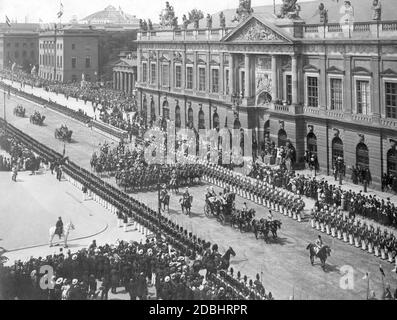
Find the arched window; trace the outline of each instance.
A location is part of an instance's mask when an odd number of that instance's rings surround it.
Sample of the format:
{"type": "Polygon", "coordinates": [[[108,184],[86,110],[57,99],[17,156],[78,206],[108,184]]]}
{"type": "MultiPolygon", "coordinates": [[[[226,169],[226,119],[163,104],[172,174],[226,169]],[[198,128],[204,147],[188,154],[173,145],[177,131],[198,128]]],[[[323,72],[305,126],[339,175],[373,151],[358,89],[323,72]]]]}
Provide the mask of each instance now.
{"type": "Polygon", "coordinates": [[[270,137],[270,120],[267,120],[264,124],[264,139],[266,140],[267,137],[270,137]]]}
{"type": "Polygon", "coordinates": [[[369,154],[368,147],[362,142],[358,144],[356,148],[356,165],[362,168],[369,168],[369,154]]]}
{"type": "Polygon", "coordinates": [[[151,109],[150,107],[151,111],[150,110],[151,114],[151,119],[153,122],[156,121],[156,114],[155,105],[154,101],[151,101],[151,109]]]}
{"type": "Polygon", "coordinates": [[[336,158],[341,157],[343,160],[344,156],[344,151],[343,144],[342,140],[338,137],[335,137],[332,142],[332,166],[334,167],[335,162],[336,158]]]}
{"type": "Polygon", "coordinates": [[[180,129],[181,127],[181,113],[179,105],[177,105],[175,109],[175,125],[176,129],[180,129]]]}
{"type": "Polygon", "coordinates": [[[215,112],[213,116],[213,128],[216,129],[220,129],[220,126],[219,115],[215,112]]]}
{"type": "Polygon", "coordinates": [[[188,125],[192,127],[193,125],[194,118],[193,115],[193,111],[191,107],[189,107],[188,112],[188,125]]]}
{"type": "Polygon", "coordinates": [[[315,154],[317,154],[317,139],[315,134],[313,133],[309,133],[307,136],[307,150],[312,153],[315,154]]]}
{"type": "Polygon", "coordinates": [[[163,118],[168,120],[170,119],[169,110],[169,105],[167,101],[164,101],[163,106],[163,118]]]}
{"type": "Polygon", "coordinates": [[[240,130],[239,129],[241,128],[241,124],[239,120],[240,119],[236,119],[234,122],[234,127],[233,125],[234,129],[240,130]]]}
{"type": "Polygon", "coordinates": [[[203,111],[201,110],[200,109],[198,116],[198,127],[199,131],[201,129],[205,129],[205,115],[203,111]]]}
{"type": "Polygon", "coordinates": [[[287,134],[285,130],[281,129],[280,129],[278,133],[278,147],[285,146],[286,146],[287,142],[288,138],[287,140],[287,134]]]}
{"type": "Polygon", "coordinates": [[[397,177],[397,151],[395,147],[394,147],[387,152],[387,170],[388,174],[396,175],[397,177]]]}

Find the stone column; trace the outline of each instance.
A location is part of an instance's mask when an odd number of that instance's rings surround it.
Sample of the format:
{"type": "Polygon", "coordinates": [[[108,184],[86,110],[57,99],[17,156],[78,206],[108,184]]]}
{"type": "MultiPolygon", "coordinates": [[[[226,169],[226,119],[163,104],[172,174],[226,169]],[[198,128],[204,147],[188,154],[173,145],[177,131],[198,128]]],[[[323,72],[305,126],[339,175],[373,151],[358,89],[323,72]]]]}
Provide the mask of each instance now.
{"type": "Polygon", "coordinates": [[[327,105],[327,76],[326,72],[327,66],[327,60],[325,55],[321,55],[320,58],[320,71],[319,92],[319,107],[326,109],[327,105]]]}
{"type": "Polygon", "coordinates": [[[343,100],[343,108],[345,113],[347,113],[351,114],[352,110],[352,91],[351,93],[352,87],[352,78],[351,74],[352,64],[352,60],[351,56],[345,56],[344,58],[345,70],[345,74],[344,83],[343,81],[344,86],[343,95],[344,95],[343,100]]]}
{"type": "Polygon", "coordinates": [[[137,52],[137,70],[138,74],[137,77],[137,81],[140,82],[141,80],[141,75],[143,71],[143,65],[141,59],[142,54],[142,50],[140,48],[137,52]]]}
{"type": "Polygon", "coordinates": [[[291,62],[292,80],[292,105],[294,105],[298,104],[298,79],[297,60],[297,56],[295,55],[294,54],[291,58],[291,62]]]}
{"type": "Polygon", "coordinates": [[[219,79],[219,94],[223,95],[225,91],[224,84],[225,71],[224,68],[224,55],[222,52],[220,55],[220,62],[219,79]]]}
{"type": "Polygon", "coordinates": [[[272,55],[271,59],[272,77],[272,100],[274,101],[278,99],[278,89],[277,64],[277,57],[276,55],[272,55]]]}
{"type": "Polygon", "coordinates": [[[233,53],[230,54],[230,58],[229,65],[230,63],[229,70],[229,87],[230,93],[231,95],[235,93],[235,72],[234,65],[235,57],[233,53]]]}
{"type": "Polygon", "coordinates": [[[117,73],[117,85],[116,89],[119,90],[120,90],[121,84],[121,75],[119,71],[117,73]]]}
{"type": "Polygon", "coordinates": [[[161,73],[160,56],[160,52],[162,51],[158,50],[157,53],[156,61],[157,65],[156,64],[157,68],[157,88],[160,89],[161,87],[161,73]]]}
{"type": "Polygon", "coordinates": [[[250,79],[251,61],[250,56],[249,54],[245,54],[245,72],[244,77],[245,75],[244,83],[245,81],[244,94],[245,98],[249,98],[251,96],[250,83],[250,79]]]}
{"type": "Polygon", "coordinates": [[[381,102],[382,100],[380,94],[380,80],[381,80],[379,76],[380,72],[380,64],[381,58],[378,56],[373,56],[372,58],[372,62],[371,69],[373,73],[372,85],[370,82],[370,86],[372,86],[371,98],[371,110],[369,110],[370,114],[372,111],[372,115],[375,116],[379,117],[381,113],[381,102]]]}
{"type": "Polygon", "coordinates": [[[113,71],[113,89],[116,89],[116,72],[113,71]]]}
{"type": "Polygon", "coordinates": [[[181,86],[184,90],[186,87],[186,53],[184,50],[182,53],[182,58],[181,75],[181,86]]]}

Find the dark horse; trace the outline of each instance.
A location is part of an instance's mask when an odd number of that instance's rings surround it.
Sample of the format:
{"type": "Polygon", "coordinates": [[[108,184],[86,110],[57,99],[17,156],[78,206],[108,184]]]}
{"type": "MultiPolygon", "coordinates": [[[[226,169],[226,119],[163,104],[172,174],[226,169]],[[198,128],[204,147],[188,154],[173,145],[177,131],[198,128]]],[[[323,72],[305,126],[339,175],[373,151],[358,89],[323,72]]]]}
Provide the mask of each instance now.
{"type": "Polygon", "coordinates": [[[331,252],[331,248],[328,246],[323,246],[319,251],[316,255],[315,247],[317,246],[311,243],[307,246],[307,248],[305,249],[309,250],[310,254],[310,260],[312,265],[314,265],[314,257],[320,259],[321,263],[322,269],[325,270],[325,264],[328,257],[330,256],[331,252]]]}
{"type": "Polygon", "coordinates": [[[185,209],[187,215],[190,215],[191,211],[192,204],[193,200],[193,197],[191,196],[187,197],[187,198],[185,197],[181,198],[179,202],[180,202],[182,210],[182,213],[185,213],[185,209]]]}
{"type": "Polygon", "coordinates": [[[220,260],[220,264],[218,265],[218,269],[221,270],[226,270],[229,268],[230,264],[230,260],[231,256],[235,257],[236,255],[236,254],[232,247],[229,247],[229,248],[221,258],[220,260]]]}

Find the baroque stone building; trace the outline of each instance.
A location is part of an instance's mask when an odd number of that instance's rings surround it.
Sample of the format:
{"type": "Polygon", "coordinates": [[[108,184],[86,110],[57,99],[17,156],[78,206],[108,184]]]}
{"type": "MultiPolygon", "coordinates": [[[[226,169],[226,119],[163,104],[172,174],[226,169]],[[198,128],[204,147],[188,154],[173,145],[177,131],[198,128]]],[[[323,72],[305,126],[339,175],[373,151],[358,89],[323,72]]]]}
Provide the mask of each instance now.
{"type": "Polygon", "coordinates": [[[298,17],[281,19],[269,14],[256,14],[255,10],[249,16],[234,24],[215,19],[208,28],[203,18],[197,28],[190,25],[186,28],[160,29],[138,32],[137,51],[139,105],[149,122],[161,116],[173,120],[177,128],[193,125],[195,129],[220,127],[252,129],[259,146],[267,134],[278,146],[290,141],[296,150],[297,167],[303,167],[305,150],[317,153],[321,171],[331,174],[335,157],[343,156],[347,168],[358,165],[369,168],[376,187],[380,185],[382,175],[388,172],[397,174],[397,21],[372,21],[370,9],[367,18],[351,22],[347,18],[341,23],[329,22],[343,18],[328,16],[328,23],[310,23],[298,17]]]}

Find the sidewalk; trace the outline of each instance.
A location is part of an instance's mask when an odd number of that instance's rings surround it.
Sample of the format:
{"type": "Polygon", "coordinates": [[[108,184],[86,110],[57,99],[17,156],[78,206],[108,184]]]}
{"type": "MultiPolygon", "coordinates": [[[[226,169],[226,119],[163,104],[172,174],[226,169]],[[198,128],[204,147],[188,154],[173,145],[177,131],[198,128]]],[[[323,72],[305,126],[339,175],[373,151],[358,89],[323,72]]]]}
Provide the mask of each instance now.
{"type": "Polygon", "coordinates": [[[26,85],[22,88],[20,83],[15,81],[13,82],[7,79],[1,80],[6,84],[11,86],[17,89],[44,99],[48,101],[50,99],[54,102],[66,107],[75,111],[82,110],[90,117],[99,119],[99,107],[95,113],[94,112],[93,106],[91,102],[84,103],[84,101],[79,99],[78,101],[72,97],[67,98],[62,94],[58,94],[58,95],[54,92],[48,92],[42,88],[33,87],[26,85]]]}

